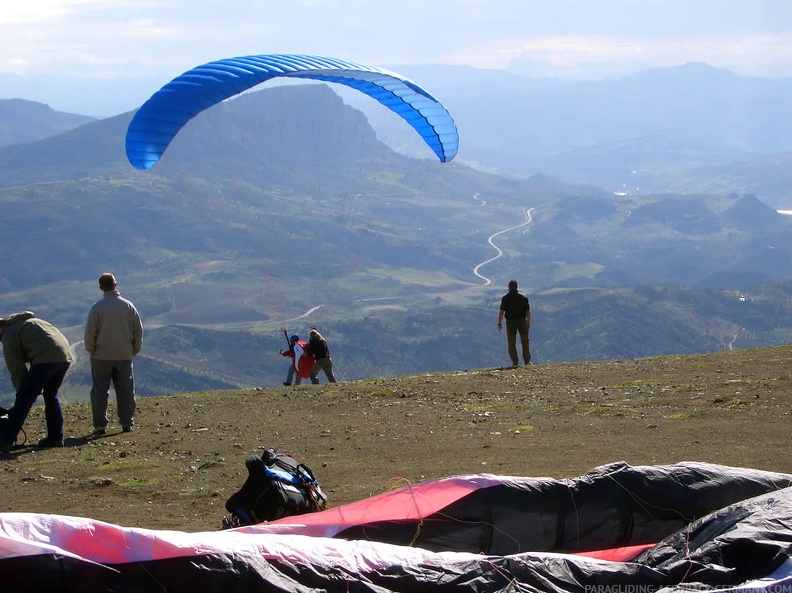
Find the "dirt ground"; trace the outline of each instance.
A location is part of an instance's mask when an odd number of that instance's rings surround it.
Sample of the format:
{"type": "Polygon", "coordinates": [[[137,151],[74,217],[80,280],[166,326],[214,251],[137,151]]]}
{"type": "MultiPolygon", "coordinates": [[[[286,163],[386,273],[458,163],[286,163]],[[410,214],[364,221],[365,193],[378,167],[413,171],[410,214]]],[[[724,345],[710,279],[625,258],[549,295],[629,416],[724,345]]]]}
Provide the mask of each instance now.
{"type": "MultiPolygon", "coordinates": [[[[214,531],[220,528],[225,502],[245,481],[245,457],[268,447],[292,455],[310,466],[333,507],[412,483],[456,475],[487,473],[505,475],[564,478],[584,474],[601,465],[621,460],[636,466],[698,461],[792,473],[789,451],[790,411],[792,407],[792,349],[791,345],[694,356],[668,356],[634,360],[569,363],[372,379],[344,383],[183,394],[139,399],[135,432],[122,434],[116,421],[104,437],[92,439],[88,404],[65,405],[67,445],[62,450],[26,446],[0,457],[0,511],[49,513],[92,518],[124,526],[187,531],[214,531]]],[[[36,407],[25,425],[29,445],[44,437],[43,408],[36,407]]]]}

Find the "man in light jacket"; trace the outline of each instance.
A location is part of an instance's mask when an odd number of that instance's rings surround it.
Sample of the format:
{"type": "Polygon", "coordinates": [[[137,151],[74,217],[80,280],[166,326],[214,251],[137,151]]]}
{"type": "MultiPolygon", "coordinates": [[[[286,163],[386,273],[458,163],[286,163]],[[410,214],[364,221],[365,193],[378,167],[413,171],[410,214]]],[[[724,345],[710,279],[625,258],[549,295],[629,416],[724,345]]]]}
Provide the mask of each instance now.
{"type": "Polygon", "coordinates": [[[108,421],[107,412],[111,381],[116,394],[118,418],[123,432],[132,432],[136,407],[134,385],[133,358],[141,351],[143,331],[140,315],[132,302],[121,297],[115,278],[111,273],[103,273],[99,279],[99,286],[103,293],[103,298],[94,304],[89,311],[85,327],[84,338],[85,347],[90,355],[92,382],[91,399],[94,433],[94,437],[106,434],[108,421]]]}
{"type": "Polygon", "coordinates": [[[15,403],[8,413],[8,419],[0,426],[0,452],[9,454],[31,409],[39,395],[43,396],[45,407],[45,418],[47,429],[47,437],[39,441],[39,447],[64,447],[63,416],[58,391],[73,359],[68,341],[58,329],[46,321],[36,318],[32,312],[26,311],[0,319],[0,340],[3,345],[3,354],[16,392],[15,403]]]}

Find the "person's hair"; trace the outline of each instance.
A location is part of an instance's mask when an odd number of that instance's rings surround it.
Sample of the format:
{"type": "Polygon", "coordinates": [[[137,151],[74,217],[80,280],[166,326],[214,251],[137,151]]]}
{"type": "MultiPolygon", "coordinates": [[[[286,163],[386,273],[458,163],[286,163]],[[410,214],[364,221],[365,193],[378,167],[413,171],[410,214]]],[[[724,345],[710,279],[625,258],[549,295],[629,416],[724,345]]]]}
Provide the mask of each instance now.
{"type": "Polygon", "coordinates": [[[5,328],[8,324],[8,320],[5,318],[0,318],[0,328],[5,328]]]}
{"type": "Polygon", "coordinates": [[[99,286],[102,291],[109,291],[114,289],[116,285],[116,281],[114,276],[110,273],[104,273],[98,278],[99,286]]]}
{"type": "Polygon", "coordinates": [[[317,331],[318,330],[312,329],[309,334],[310,338],[316,338],[324,341],[324,340],[323,336],[317,331]]]}
{"type": "Polygon", "coordinates": [[[512,289],[517,289],[518,287],[517,281],[515,280],[510,280],[508,284],[508,288],[511,290],[512,289]]]}

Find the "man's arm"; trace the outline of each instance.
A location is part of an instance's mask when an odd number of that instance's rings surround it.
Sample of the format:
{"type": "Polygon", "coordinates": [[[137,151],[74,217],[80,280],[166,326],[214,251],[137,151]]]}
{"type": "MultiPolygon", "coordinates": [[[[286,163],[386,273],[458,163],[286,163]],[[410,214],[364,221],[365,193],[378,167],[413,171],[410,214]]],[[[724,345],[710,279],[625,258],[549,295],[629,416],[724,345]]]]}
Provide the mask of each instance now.
{"type": "Polygon", "coordinates": [[[11,376],[11,381],[17,391],[19,389],[27,374],[28,370],[24,354],[19,343],[18,337],[16,336],[12,339],[6,339],[3,343],[3,352],[7,368],[11,376]]]}
{"type": "Polygon", "coordinates": [[[96,347],[96,338],[98,331],[96,316],[93,307],[89,312],[87,318],[84,331],[84,346],[86,351],[92,356],[96,347]]]}
{"type": "Polygon", "coordinates": [[[132,341],[133,357],[139,353],[142,347],[143,329],[142,321],[138,312],[134,306],[131,307],[132,317],[132,341]]]}

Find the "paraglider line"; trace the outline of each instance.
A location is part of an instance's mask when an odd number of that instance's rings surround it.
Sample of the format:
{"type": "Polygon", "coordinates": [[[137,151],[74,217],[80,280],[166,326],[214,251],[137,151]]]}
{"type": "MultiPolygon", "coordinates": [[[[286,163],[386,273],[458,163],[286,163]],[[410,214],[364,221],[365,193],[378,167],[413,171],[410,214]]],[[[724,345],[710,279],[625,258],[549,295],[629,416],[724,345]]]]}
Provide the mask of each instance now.
{"type": "MultiPolygon", "coordinates": [[[[414,546],[420,535],[424,522],[423,514],[413,492],[413,484],[406,478],[401,477],[397,478],[391,478],[390,483],[394,484],[385,489],[390,491],[402,488],[409,490],[412,502],[414,503],[414,508],[419,518],[416,530],[409,544],[410,547],[414,546]]],[[[439,512],[436,515],[461,524],[474,525],[484,525],[515,542],[516,548],[515,553],[519,553],[521,549],[519,540],[507,532],[497,527],[491,523],[483,521],[469,521],[461,519],[439,512]]],[[[364,535],[366,531],[364,523],[362,528],[364,535]]]]}
{"type": "Polygon", "coordinates": [[[568,490],[572,504],[574,512],[575,517],[576,535],[576,545],[580,546],[579,545],[580,541],[580,535],[579,512],[576,503],[575,497],[572,488],[568,486],[568,490]]]}
{"type": "MultiPolygon", "coordinates": [[[[415,505],[415,509],[419,519],[415,534],[409,544],[409,546],[413,546],[419,535],[423,524],[423,518],[412,490],[412,483],[408,478],[402,477],[392,477],[389,481],[385,488],[385,491],[392,491],[404,488],[409,490],[411,495],[411,499],[415,505]]],[[[363,532],[367,539],[374,541],[374,538],[369,538],[366,532],[366,525],[362,523],[361,527],[363,532]]]]}
{"type": "Polygon", "coordinates": [[[515,590],[518,590],[515,585],[515,579],[510,576],[489,560],[488,563],[492,570],[499,575],[511,586],[515,586],[515,590]]]}
{"type": "Polygon", "coordinates": [[[484,525],[499,533],[505,537],[515,542],[516,548],[515,554],[520,553],[521,549],[519,540],[504,530],[499,528],[492,523],[484,521],[472,521],[460,519],[438,511],[437,516],[443,517],[451,521],[462,524],[471,525],[484,525]]]}
{"type": "MultiPolygon", "coordinates": [[[[654,517],[650,509],[662,510],[668,512],[676,512],[682,520],[688,523],[687,530],[685,536],[685,557],[690,559],[690,548],[689,550],[691,522],[694,520],[687,517],[682,513],[675,509],[664,507],[659,507],[648,503],[633,493],[610,474],[606,474],[605,477],[609,478],[618,486],[632,499],[637,502],[650,518],[651,516],[654,521],[654,517]]],[[[684,582],[692,567],[692,562],[691,562],[680,582],[684,582]]]]}
{"type": "Polygon", "coordinates": [[[676,509],[665,507],[660,507],[656,505],[653,505],[642,499],[636,495],[617,480],[610,474],[603,476],[608,478],[621,488],[633,500],[638,503],[648,516],[652,517],[651,509],[664,511],[670,513],[675,513],[684,521],[688,523],[696,519],[687,517],[676,509]]]}
{"type": "Polygon", "coordinates": [[[687,526],[685,536],[685,557],[689,563],[687,569],[684,574],[680,580],[680,583],[684,583],[693,566],[693,562],[690,559],[690,539],[691,525],[690,522],[687,526]]]}

